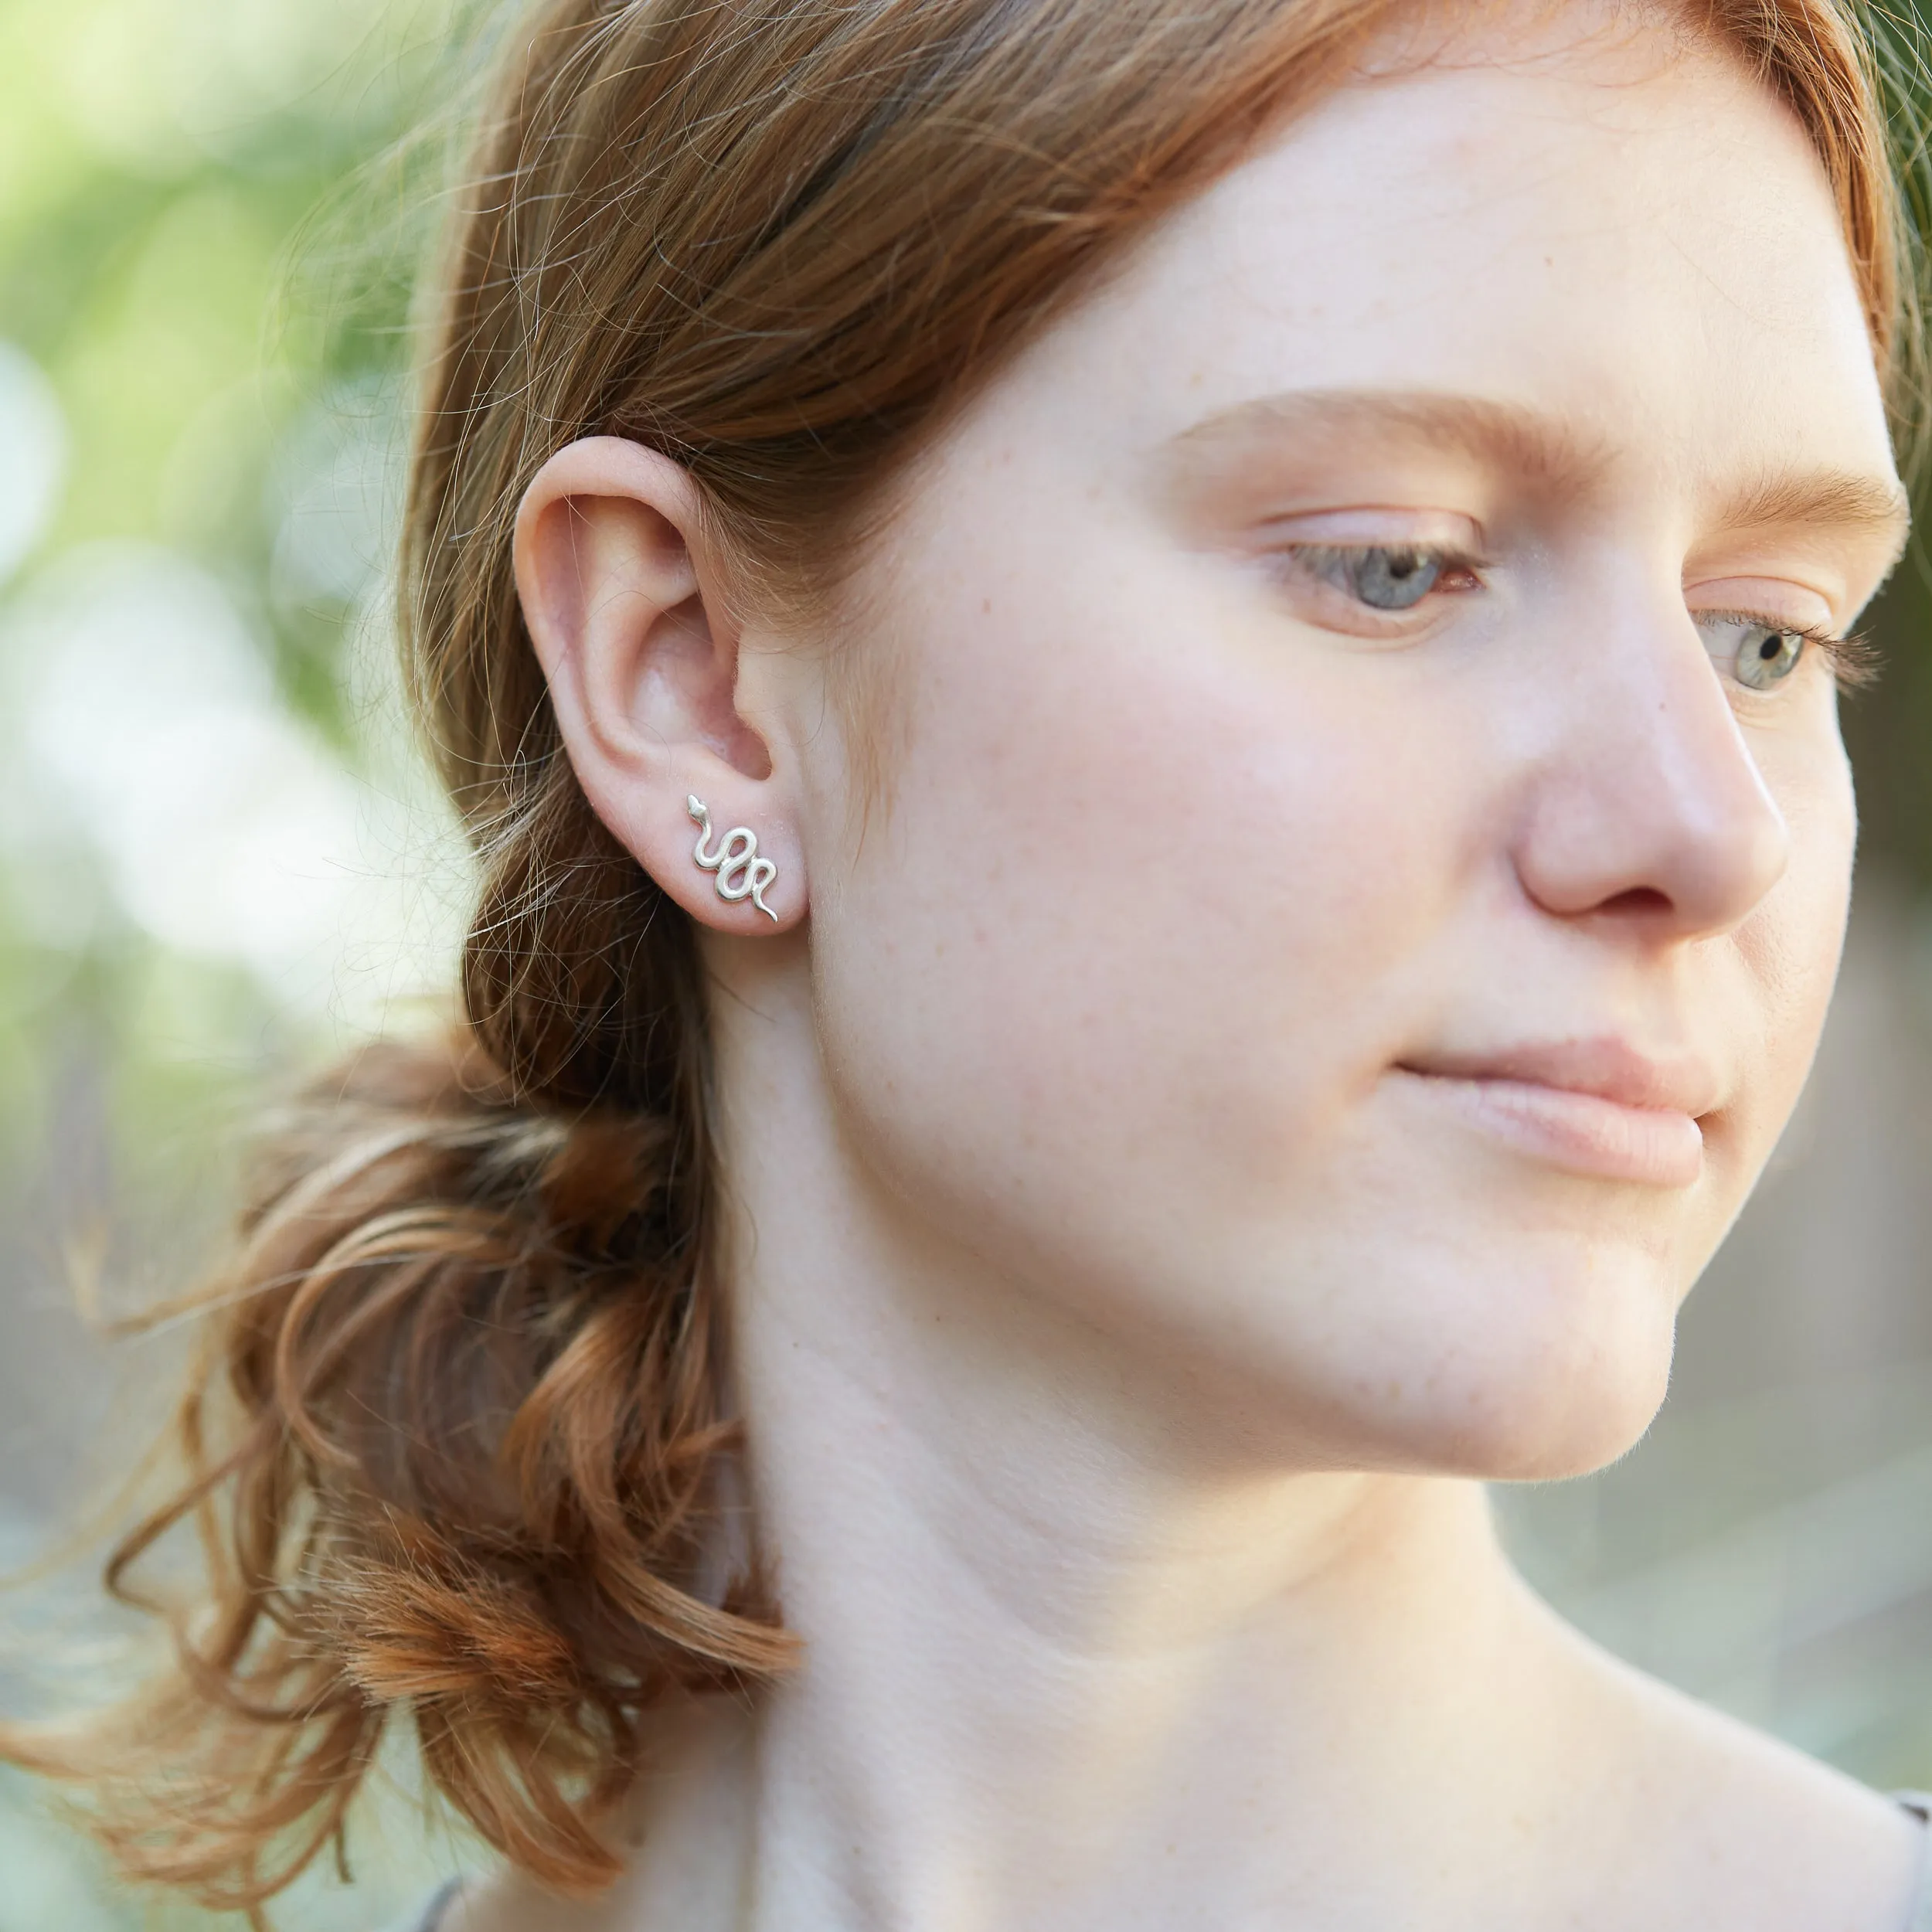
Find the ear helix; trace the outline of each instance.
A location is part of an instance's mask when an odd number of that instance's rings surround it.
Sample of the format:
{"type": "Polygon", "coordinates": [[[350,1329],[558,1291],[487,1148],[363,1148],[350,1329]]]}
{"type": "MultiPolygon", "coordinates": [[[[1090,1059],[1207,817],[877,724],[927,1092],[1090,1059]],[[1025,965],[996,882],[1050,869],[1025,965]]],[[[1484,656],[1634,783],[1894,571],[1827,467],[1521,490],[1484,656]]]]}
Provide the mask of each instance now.
{"type": "Polygon", "coordinates": [[[759,855],[757,835],[744,825],[733,828],[725,835],[722,842],[707,851],[713,836],[709,809],[695,795],[687,795],[688,815],[702,828],[692,855],[698,866],[715,874],[716,890],[721,899],[735,903],[750,899],[757,909],[777,923],[779,917],[766,903],[762,895],[765,887],[774,881],[778,869],[774,862],[759,855]]]}

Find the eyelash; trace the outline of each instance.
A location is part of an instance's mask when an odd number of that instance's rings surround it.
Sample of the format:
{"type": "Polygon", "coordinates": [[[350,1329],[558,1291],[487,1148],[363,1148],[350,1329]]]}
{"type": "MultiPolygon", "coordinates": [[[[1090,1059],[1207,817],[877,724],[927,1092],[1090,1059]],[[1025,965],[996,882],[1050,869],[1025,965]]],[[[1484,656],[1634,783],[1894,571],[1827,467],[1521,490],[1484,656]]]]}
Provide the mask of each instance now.
{"type": "Polygon", "coordinates": [[[1781,621],[1761,612],[1725,609],[1696,614],[1709,621],[1760,626],[1801,638],[1807,648],[1816,649],[1827,662],[1835,682],[1842,690],[1861,689],[1874,681],[1879,669],[1879,656],[1866,634],[1861,633],[1840,637],[1827,627],[1798,625],[1781,621]]]}
{"type": "MultiPolygon", "coordinates": [[[[1799,638],[1826,658],[1835,682],[1844,689],[1861,688],[1873,681],[1879,668],[1878,655],[1867,638],[1861,634],[1839,637],[1827,627],[1794,625],[1761,612],[1722,609],[1696,614],[1706,621],[1759,626],[1799,638]]],[[[1321,565],[1384,553],[1411,558],[1436,567],[1439,577],[1469,577],[1480,581],[1483,563],[1469,553],[1448,547],[1424,545],[1310,544],[1285,546],[1287,554],[1313,574],[1321,577],[1321,565]]],[[[1438,594],[1437,583],[1432,583],[1411,607],[1379,607],[1357,598],[1362,609],[1392,618],[1438,594]]],[[[1330,582],[1330,586],[1347,596],[1349,593],[1330,582]]]]}

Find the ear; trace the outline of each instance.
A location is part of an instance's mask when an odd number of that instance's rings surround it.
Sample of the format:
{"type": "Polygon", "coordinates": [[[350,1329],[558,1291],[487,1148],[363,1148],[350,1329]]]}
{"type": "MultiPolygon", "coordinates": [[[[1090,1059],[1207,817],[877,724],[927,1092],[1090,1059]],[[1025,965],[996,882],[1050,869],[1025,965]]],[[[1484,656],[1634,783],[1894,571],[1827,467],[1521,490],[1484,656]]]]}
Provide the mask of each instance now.
{"type": "Polygon", "coordinates": [[[699,485],[669,457],[625,440],[601,437],[576,442],[549,459],[527,489],[519,511],[513,548],[517,589],[571,764],[599,818],[672,897],[704,925],[747,937],[796,927],[808,903],[791,774],[775,767],[765,737],[741,714],[738,631],[705,538],[699,485]]]}

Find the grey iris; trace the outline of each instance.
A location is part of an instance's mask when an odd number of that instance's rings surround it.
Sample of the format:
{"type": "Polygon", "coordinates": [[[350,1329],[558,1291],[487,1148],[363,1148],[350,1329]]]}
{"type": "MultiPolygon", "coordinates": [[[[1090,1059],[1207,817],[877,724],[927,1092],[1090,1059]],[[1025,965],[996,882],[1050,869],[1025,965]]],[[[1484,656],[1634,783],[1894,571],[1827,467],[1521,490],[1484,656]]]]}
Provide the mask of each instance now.
{"type": "Polygon", "coordinates": [[[1735,673],[1740,682],[1752,689],[1767,689],[1787,676],[1800,660],[1805,641],[1802,634],[1753,624],[1746,629],[1736,658],[1735,673]]]}
{"type": "Polygon", "coordinates": [[[1427,595],[1441,573],[1440,561],[1420,551],[1372,547],[1349,556],[1345,566],[1349,590],[1366,604],[1378,609],[1396,611],[1410,609],[1427,595]]]}

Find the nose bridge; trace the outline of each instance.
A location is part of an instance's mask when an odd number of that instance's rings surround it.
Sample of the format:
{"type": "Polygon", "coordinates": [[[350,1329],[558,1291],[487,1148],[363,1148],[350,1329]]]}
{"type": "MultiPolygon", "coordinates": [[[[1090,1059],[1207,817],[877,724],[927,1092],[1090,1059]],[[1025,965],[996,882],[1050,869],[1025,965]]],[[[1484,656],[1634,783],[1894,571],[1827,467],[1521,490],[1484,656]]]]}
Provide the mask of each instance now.
{"type": "Polygon", "coordinates": [[[1695,937],[1727,931],[1747,917],[1782,876],[1789,856],[1789,832],[1702,641],[1678,595],[1666,607],[1625,605],[1621,617],[1599,631],[1600,648],[1574,652],[1556,735],[1539,764],[1517,864],[1526,890],[1549,911],[1572,918],[1596,913],[1638,917],[1660,936],[1695,937]]]}

